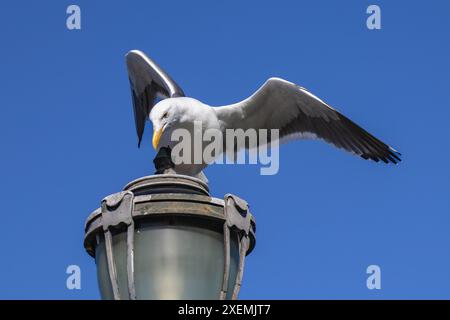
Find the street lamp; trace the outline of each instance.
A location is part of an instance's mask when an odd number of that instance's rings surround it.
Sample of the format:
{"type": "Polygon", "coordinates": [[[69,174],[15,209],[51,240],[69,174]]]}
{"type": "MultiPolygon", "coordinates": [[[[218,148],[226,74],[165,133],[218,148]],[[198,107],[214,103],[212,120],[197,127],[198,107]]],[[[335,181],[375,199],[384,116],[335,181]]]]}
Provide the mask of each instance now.
{"type": "Polygon", "coordinates": [[[172,174],[159,174],[135,180],[126,185],[123,191],[109,196],[102,200],[101,206],[86,219],[84,247],[91,256],[95,258],[99,286],[102,299],[237,299],[243,275],[245,256],[251,252],[255,245],[255,221],[245,201],[234,195],[228,194],[222,199],[211,197],[206,183],[194,177],[172,174]]]}

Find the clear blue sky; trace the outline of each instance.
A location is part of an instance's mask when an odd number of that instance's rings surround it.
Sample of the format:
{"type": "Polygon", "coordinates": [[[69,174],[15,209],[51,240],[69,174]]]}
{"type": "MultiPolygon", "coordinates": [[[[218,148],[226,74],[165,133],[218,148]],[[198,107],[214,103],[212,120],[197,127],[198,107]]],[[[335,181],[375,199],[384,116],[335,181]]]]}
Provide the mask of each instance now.
{"type": "Polygon", "coordinates": [[[206,170],[213,194],[219,198],[230,191],[248,200],[258,223],[257,248],[247,260],[241,298],[389,298],[450,298],[450,222],[448,198],[449,173],[449,144],[450,2],[444,1],[280,1],[2,1],[0,5],[0,116],[1,166],[0,298],[99,299],[94,262],[83,249],[83,225],[86,218],[104,196],[120,190],[128,181],[153,172],[151,138],[148,129],[141,150],[137,148],[124,55],[129,49],[141,49],[163,66],[184,89],[187,94],[213,105],[227,104],[247,97],[270,76],[278,76],[304,86],[382,139],[402,152],[404,160],[398,167],[368,162],[318,142],[303,141],[282,146],[280,172],[274,176],[259,176],[259,166],[214,166],[206,170]],[[80,5],[82,12],[82,31],[67,31],[65,23],[67,6],[73,3],[80,5]],[[366,28],[366,7],[371,4],[379,4],[382,11],[382,30],[370,31],[366,28]],[[82,271],[82,291],[66,290],[66,266],[78,264],[82,271]],[[366,289],[366,267],[372,264],[380,265],[382,272],[382,290],[366,289]]]}

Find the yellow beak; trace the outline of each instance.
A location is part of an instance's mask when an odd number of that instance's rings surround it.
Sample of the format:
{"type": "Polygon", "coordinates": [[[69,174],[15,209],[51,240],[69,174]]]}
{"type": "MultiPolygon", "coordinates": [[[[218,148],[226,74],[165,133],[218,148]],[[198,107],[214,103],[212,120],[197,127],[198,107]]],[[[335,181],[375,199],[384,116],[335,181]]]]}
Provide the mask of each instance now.
{"type": "Polygon", "coordinates": [[[161,128],[157,130],[154,130],[152,141],[153,148],[156,150],[157,150],[160,139],[163,132],[163,128],[161,128]]]}

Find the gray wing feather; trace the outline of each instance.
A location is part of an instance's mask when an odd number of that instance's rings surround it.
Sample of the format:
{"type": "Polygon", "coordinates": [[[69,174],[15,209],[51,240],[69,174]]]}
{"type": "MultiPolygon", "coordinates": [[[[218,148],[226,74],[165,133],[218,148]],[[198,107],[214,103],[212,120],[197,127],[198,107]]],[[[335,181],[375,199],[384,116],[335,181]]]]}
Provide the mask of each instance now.
{"type": "Polygon", "coordinates": [[[216,108],[216,113],[224,128],[240,128],[245,130],[249,128],[260,129],[279,129],[279,135],[281,142],[299,138],[317,138],[323,140],[347,151],[370,160],[396,163],[401,161],[399,152],[381,141],[305,89],[285,80],[277,78],[271,78],[249,98],[235,104],[216,108]]]}
{"type": "Polygon", "coordinates": [[[161,99],[184,96],[184,92],[168,74],[159,66],[142,52],[138,50],[132,50],[126,54],[126,61],[131,90],[136,130],[138,138],[138,146],[140,146],[146,122],[152,107],[156,104],[158,98],[161,99]]]}

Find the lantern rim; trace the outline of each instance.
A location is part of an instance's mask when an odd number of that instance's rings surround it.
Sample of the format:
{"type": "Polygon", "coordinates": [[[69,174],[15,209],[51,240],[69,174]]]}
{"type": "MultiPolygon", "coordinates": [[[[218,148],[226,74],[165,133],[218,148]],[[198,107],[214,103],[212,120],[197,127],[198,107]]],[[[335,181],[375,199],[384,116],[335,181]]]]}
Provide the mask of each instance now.
{"type": "Polygon", "coordinates": [[[201,194],[209,196],[209,188],[207,184],[203,181],[197,178],[185,175],[173,174],[158,174],[156,175],[146,176],[138,178],[126,184],[123,189],[125,191],[131,191],[136,194],[136,195],[146,191],[153,191],[152,193],[157,193],[152,189],[159,186],[176,185],[179,189],[181,186],[184,192],[188,193],[198,192],[201,194]]]}

